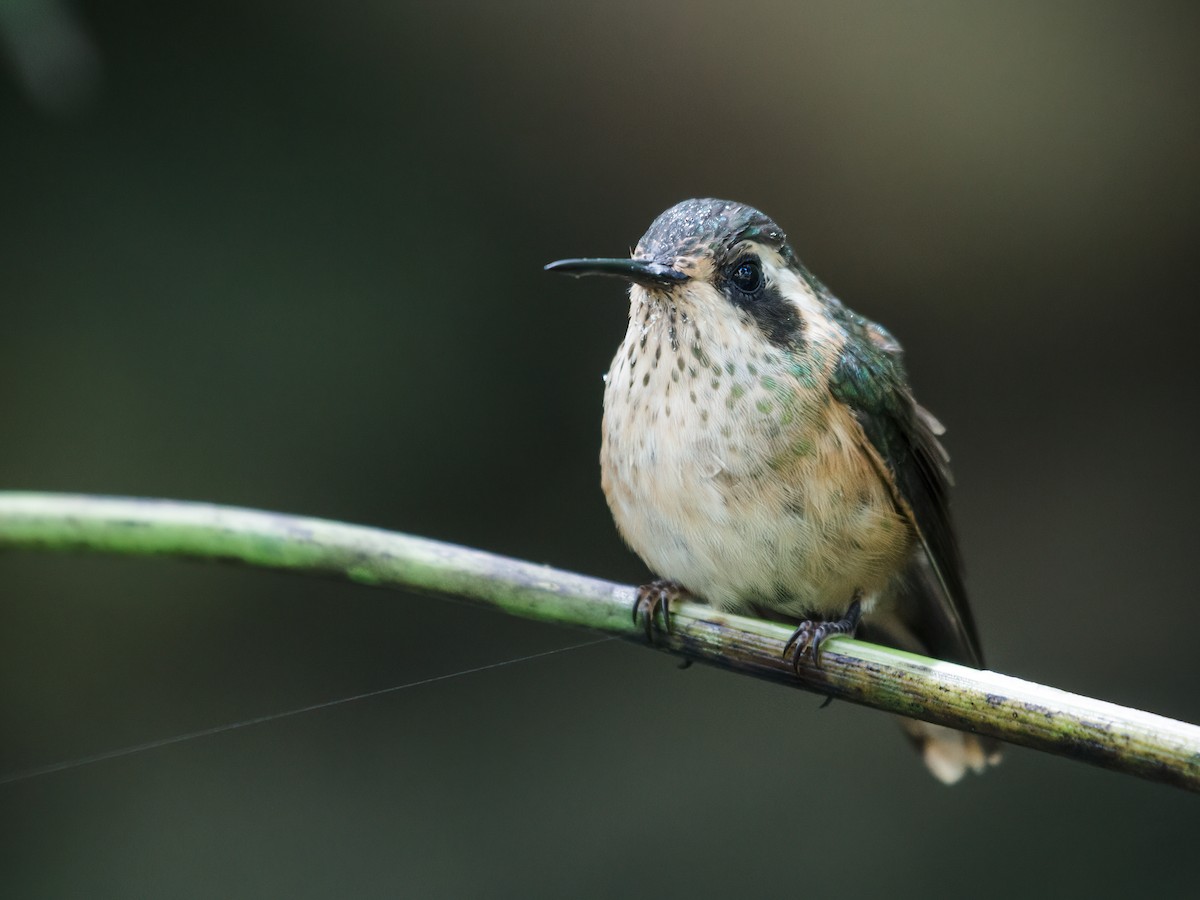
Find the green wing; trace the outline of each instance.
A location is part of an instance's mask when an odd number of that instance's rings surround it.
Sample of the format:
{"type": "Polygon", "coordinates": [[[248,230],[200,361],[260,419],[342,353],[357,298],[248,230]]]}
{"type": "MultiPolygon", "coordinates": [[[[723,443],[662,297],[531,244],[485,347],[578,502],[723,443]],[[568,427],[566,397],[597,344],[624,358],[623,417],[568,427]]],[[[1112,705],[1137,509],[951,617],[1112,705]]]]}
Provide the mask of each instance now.
{"type": "Polygon", "coordinates": [[[853,411],[867,441],[882,461],[898,495],[898,505],[913,524],[925,552],[925,560],[916,559],[908,571],[901,613],[906,625],[933,655],[977,666],[983,665],[978,637],[966,597],[961,560],[949,513],[948,492],[951,481],[947,456],[937,437],[942,429],[935,419],[915,402],[909,389],[900,347],[887,331],[842,307],[835,312],[850,335],[830,380],[833,396],[853,411]]]}

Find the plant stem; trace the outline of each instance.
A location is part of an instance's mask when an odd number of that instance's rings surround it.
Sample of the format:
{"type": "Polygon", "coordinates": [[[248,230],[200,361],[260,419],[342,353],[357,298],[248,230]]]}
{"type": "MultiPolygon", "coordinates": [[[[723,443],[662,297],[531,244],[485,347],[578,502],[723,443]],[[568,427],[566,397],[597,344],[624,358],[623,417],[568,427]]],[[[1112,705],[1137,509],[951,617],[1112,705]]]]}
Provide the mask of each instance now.
{"type": "MultiPolygon", "coordinates": [[[[0,548],[184,557],[339,576],[372,586],[413,590],[464,599],[525,618],[583,627],[647,645],[646,632],[631,617],[636,591],[631,587],[427,539],[325,520],[198,503],[43,493],[0,492],[0,548]]],[[[791,630],[778,624],[721,613],[700,603],[672,603],[670,634],[655,631],[654,647],[745,674],[900,714],[985,735],[1191,790],[1200,792],[1200,727],[995,673],[930,659],[844,637],[831,638],[823,647],[821,668],[802,662],[798,674],[781,655],[791,630]]]]}

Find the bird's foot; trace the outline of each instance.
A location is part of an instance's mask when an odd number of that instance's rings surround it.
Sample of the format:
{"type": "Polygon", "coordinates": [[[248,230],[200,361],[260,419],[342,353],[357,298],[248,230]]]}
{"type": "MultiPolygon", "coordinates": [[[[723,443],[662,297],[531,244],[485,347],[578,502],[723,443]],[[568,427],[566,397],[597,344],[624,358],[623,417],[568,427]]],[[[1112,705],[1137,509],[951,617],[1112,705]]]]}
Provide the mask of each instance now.
{"type": "Polygon", "coordinates": [[[638,588],[633,611],[633,622],[643,624],[648,642],[654,643],[653,635],[656,616],[661,612],[663,631],[670,633],[670,602],[689,596],[685,588],[676,581],[664,579],[657,579],[638,588]]]}
{"type": "Polygon", "coordinates": [[[844,616],[840,619],[833,621],[806,620],[800,623],[785,645],[782,658],[791,660],[794,669],[798,672],[801,660],[805,654],[809,653],[815,666],[819,667],[821,647],[826,639],[834,635],[854,636],[861,620],[861,604],[860,595],[857,591],[844,616]]]}

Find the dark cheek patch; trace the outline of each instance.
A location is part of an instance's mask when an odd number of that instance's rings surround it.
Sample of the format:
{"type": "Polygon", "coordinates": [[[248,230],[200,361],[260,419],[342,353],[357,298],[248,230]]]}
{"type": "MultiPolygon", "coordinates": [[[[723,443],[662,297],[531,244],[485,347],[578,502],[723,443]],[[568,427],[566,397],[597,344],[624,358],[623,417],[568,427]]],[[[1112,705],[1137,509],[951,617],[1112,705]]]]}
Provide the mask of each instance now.
{"type": "Polygon", "coordinates": [[[784,298],[777,286],[768,284],[753,296],[747,296],[728,283],[724,289],[724,296],[755,325],[772,344],[779,347],[798,348],[803,344],[804,322],[796,308],[784,298]]]}

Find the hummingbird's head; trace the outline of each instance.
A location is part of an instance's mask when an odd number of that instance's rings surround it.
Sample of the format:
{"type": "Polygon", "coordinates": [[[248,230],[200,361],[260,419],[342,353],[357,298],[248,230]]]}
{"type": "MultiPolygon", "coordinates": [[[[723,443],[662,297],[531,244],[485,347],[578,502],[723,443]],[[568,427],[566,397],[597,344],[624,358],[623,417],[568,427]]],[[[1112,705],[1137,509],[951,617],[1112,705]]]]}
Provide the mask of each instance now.
{"type": "Polygon", "coordinates": [[[804,328],[799,294],[811,298],[814,294],[779,226],[759,210],[736,202],[712,199],[692,199],[677,204],[659,215],[639,242],[630,259],[567,259],[548,264],[545,269],[572,275],[609,275],[630,281],[633,307],[665,303],[696,318],[755,329],[777,346],[799,342],[804,328]]]}

